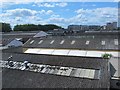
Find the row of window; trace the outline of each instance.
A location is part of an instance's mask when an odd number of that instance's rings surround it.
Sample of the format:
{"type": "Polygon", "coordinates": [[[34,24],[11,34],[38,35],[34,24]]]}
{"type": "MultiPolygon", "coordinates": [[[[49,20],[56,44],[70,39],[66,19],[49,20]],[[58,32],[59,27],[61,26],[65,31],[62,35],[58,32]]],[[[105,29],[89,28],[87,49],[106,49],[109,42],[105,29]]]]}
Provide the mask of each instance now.
{"type": "MultiPolygon", "coordinates": [[[[118,39],[114,39],[114,44],[117,45],[118,45],[118,39]]],[[[71,45],[75,44],[75,42],[77,41],[73,40],[71,41],[71,45]]],[[[105,45],[106,42],[105,41],[101,41],[101,45],[105,45]]],[[[85,44],[88,45],[89,45],[90,41],[88,39],[85,44]]],[[[64,44],[65,40],[63,40],[59,43],[61,44],[64,44]]],[[[42,40],[41,40],[37,43],[40,44],[44,41],[42,40]]],[[[52,44],[56,41],[54,40],[53,40],[49,43],[52,44]]],[[[35,40],[33,40],[29,43],[32,44],[33,44],[35,40]]]]}

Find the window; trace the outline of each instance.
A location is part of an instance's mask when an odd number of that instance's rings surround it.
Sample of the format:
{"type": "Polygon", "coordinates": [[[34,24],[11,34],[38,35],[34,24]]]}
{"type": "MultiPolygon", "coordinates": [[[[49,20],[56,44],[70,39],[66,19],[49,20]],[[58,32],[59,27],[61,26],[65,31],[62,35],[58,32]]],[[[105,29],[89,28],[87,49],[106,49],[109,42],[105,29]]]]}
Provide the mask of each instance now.
{"type": "Polygon", "coordinates": [[[49,43],[52,44],[54,43],[54,40],[53,40],[49,43]]]}
{"type": "Polygon", "coordinates": [[[59,43],[62,44],[64,43],[64,40],[63,40],[59,43]]]}
{"type": "Polygon", "coordinates": [[[104,45],[105,45],[105,41],[102,41],[101,44],[104,45]]]}
{"type": "Polygon", "coordinates": [[[71,42],[72,46],[75,42],[75,40],[74,40],[71,42]]]}
{"type": "Polygon", "coordinates": [[[38,44],[41,44],[43,41],[44,40],[40,40],[38,44]]]}
{"type": "Polygon", "coordinates": [[[86,41],[86,45],[88,45],[90,41],[86,41]]]}
{"type": "Polygon", "coordinates": [[[34,43],[34,41],[33,39],[30,43],[30,44],[34,43]]]}

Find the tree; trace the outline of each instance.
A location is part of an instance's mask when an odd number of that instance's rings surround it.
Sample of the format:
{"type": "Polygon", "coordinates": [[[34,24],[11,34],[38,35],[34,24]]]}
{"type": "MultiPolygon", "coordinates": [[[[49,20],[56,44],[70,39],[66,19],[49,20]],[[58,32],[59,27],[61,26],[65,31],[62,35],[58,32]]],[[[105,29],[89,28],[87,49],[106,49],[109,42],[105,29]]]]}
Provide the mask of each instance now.
{"type": "Polygon", "coordinates": [[[48,24],[43,26],[47,27],[46,28],[46,30],[49,30],[58,29],[62,27],[52,24],[48,24]]]}
{"type": "Polygon", "coordinates": [[[12,31],[10,24],[6,23],[0,23],[0,32],[8,32],[12,31]]]}
{"type": "Polygon", "coordinates": [[[37,24],[39,25],[29,24],[25,24],[23,25],[17,25],[14,27],[14,31],[40,31],[38,30],[46,31],[60,28],[62,27],[52,24],[43,25],[37,24]]]}
{"type": "Polygon", "coordinates": [[[107,59],[112,57],[112,54],[108,54],[106,53],[102,55],[102,57],[107,59]]]}

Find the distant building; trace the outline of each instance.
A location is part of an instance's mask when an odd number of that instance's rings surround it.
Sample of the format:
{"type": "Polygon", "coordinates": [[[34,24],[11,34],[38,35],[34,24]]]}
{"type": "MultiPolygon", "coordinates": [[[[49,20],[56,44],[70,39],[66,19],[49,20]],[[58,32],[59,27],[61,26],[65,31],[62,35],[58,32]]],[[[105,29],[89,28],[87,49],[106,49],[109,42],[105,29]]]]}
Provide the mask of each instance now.
{"type": "Polygon", "coordinates": [[[117,29],[117,22],[113,22],[113,28],[116,29],[117,29]]]}
{"type": "Polygon", "coordinates": [[[89,30],[89,26],[85,25],[81,25],[81,30],[85,31],[89,30]]]}
{"type": "Polygon", "coordinates": [[[51,30],[47,31],[47,34],[56,36],[60,35],[61,36],[65,34],[63,29],[53,29],[55,30],[51,30]]]}
{"type": "Polygon", "coordinates": [[[103,27],[102,25],[102,30],[106,30],[106,25],[104,25],[103,27]]]}
{"type": "Polygon", "coordinates": [[[92,31],[101,30],[101,26],[97,25],[90,25],[89,28],[89,30],[94,30],[92,31]]]}
{"type": "Polygon", "coordinates": [[[83,30],[84,31],[89,29],[90,28],[86,25],[69,25],[68,28],[68,30],[83,30]]]}
{"type": "Polygon", "coordinates": [[[80,30],[80,25],[69,25],[68,28],[68,30],[80,30]]]}
{"type": "Polygon", "coordinates": [[[111,22],[107,23],[107,24],[102,26],[98,25],[88,25],[90,26],[86,25],[70,25],[68,26],[68,30],[74,31],[73,30],[86,31],[93,31],[106,30],[113,30],[117,29],[117,22],[115,22],[109,23],[111,22]]]}
{"type": "Polygon", "coordinates": [[[108,30],[112,30],[117,29],[117,22],[109,23],[111,22],[107,23],[106,28],[108,30]]]}

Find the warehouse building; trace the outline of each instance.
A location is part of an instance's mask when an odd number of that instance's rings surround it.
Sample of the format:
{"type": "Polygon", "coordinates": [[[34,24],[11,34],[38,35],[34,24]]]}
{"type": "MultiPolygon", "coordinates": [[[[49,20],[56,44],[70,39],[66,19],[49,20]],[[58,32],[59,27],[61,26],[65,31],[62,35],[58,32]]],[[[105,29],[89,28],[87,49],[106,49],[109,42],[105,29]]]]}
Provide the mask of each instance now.
{"type": "MultiPolygon", "coordinates": [[[[110,84],[115,84],[119,82],[110,82],[111,79],[111,72],[110,73],[111,68],[109,60],[102,57],[102,55],[108,53],[108,54],[112,54],[112,58],[118,58],[119,56],[119,45],[118,36],[114,35],[112,37],[109,35],[106,36],[102,35],[97,36],[93,35],[71,36],[45,36],[39,37],[39,34],[37,34],[37,37],[32,36],[34,37],[30,38],[26,43],[25,42],[22,48],[12,48],[4,50],[3,51],[3,60],[4,60],[1,65],[1,66],[5,67],[3,69],[3,88],[105,88],[109,89],[111,86],[110,84]],[[24,60],[29,62],[29,68],[25,68],[24,64],[24,60]],[[8,61],[11,56],[13,57],[10,60],[15,63],[11,66],[12,65],[9,65],[8,61]]],[[[113,75],[117,75],[114,73],[112,73],[113,75]]]]}

